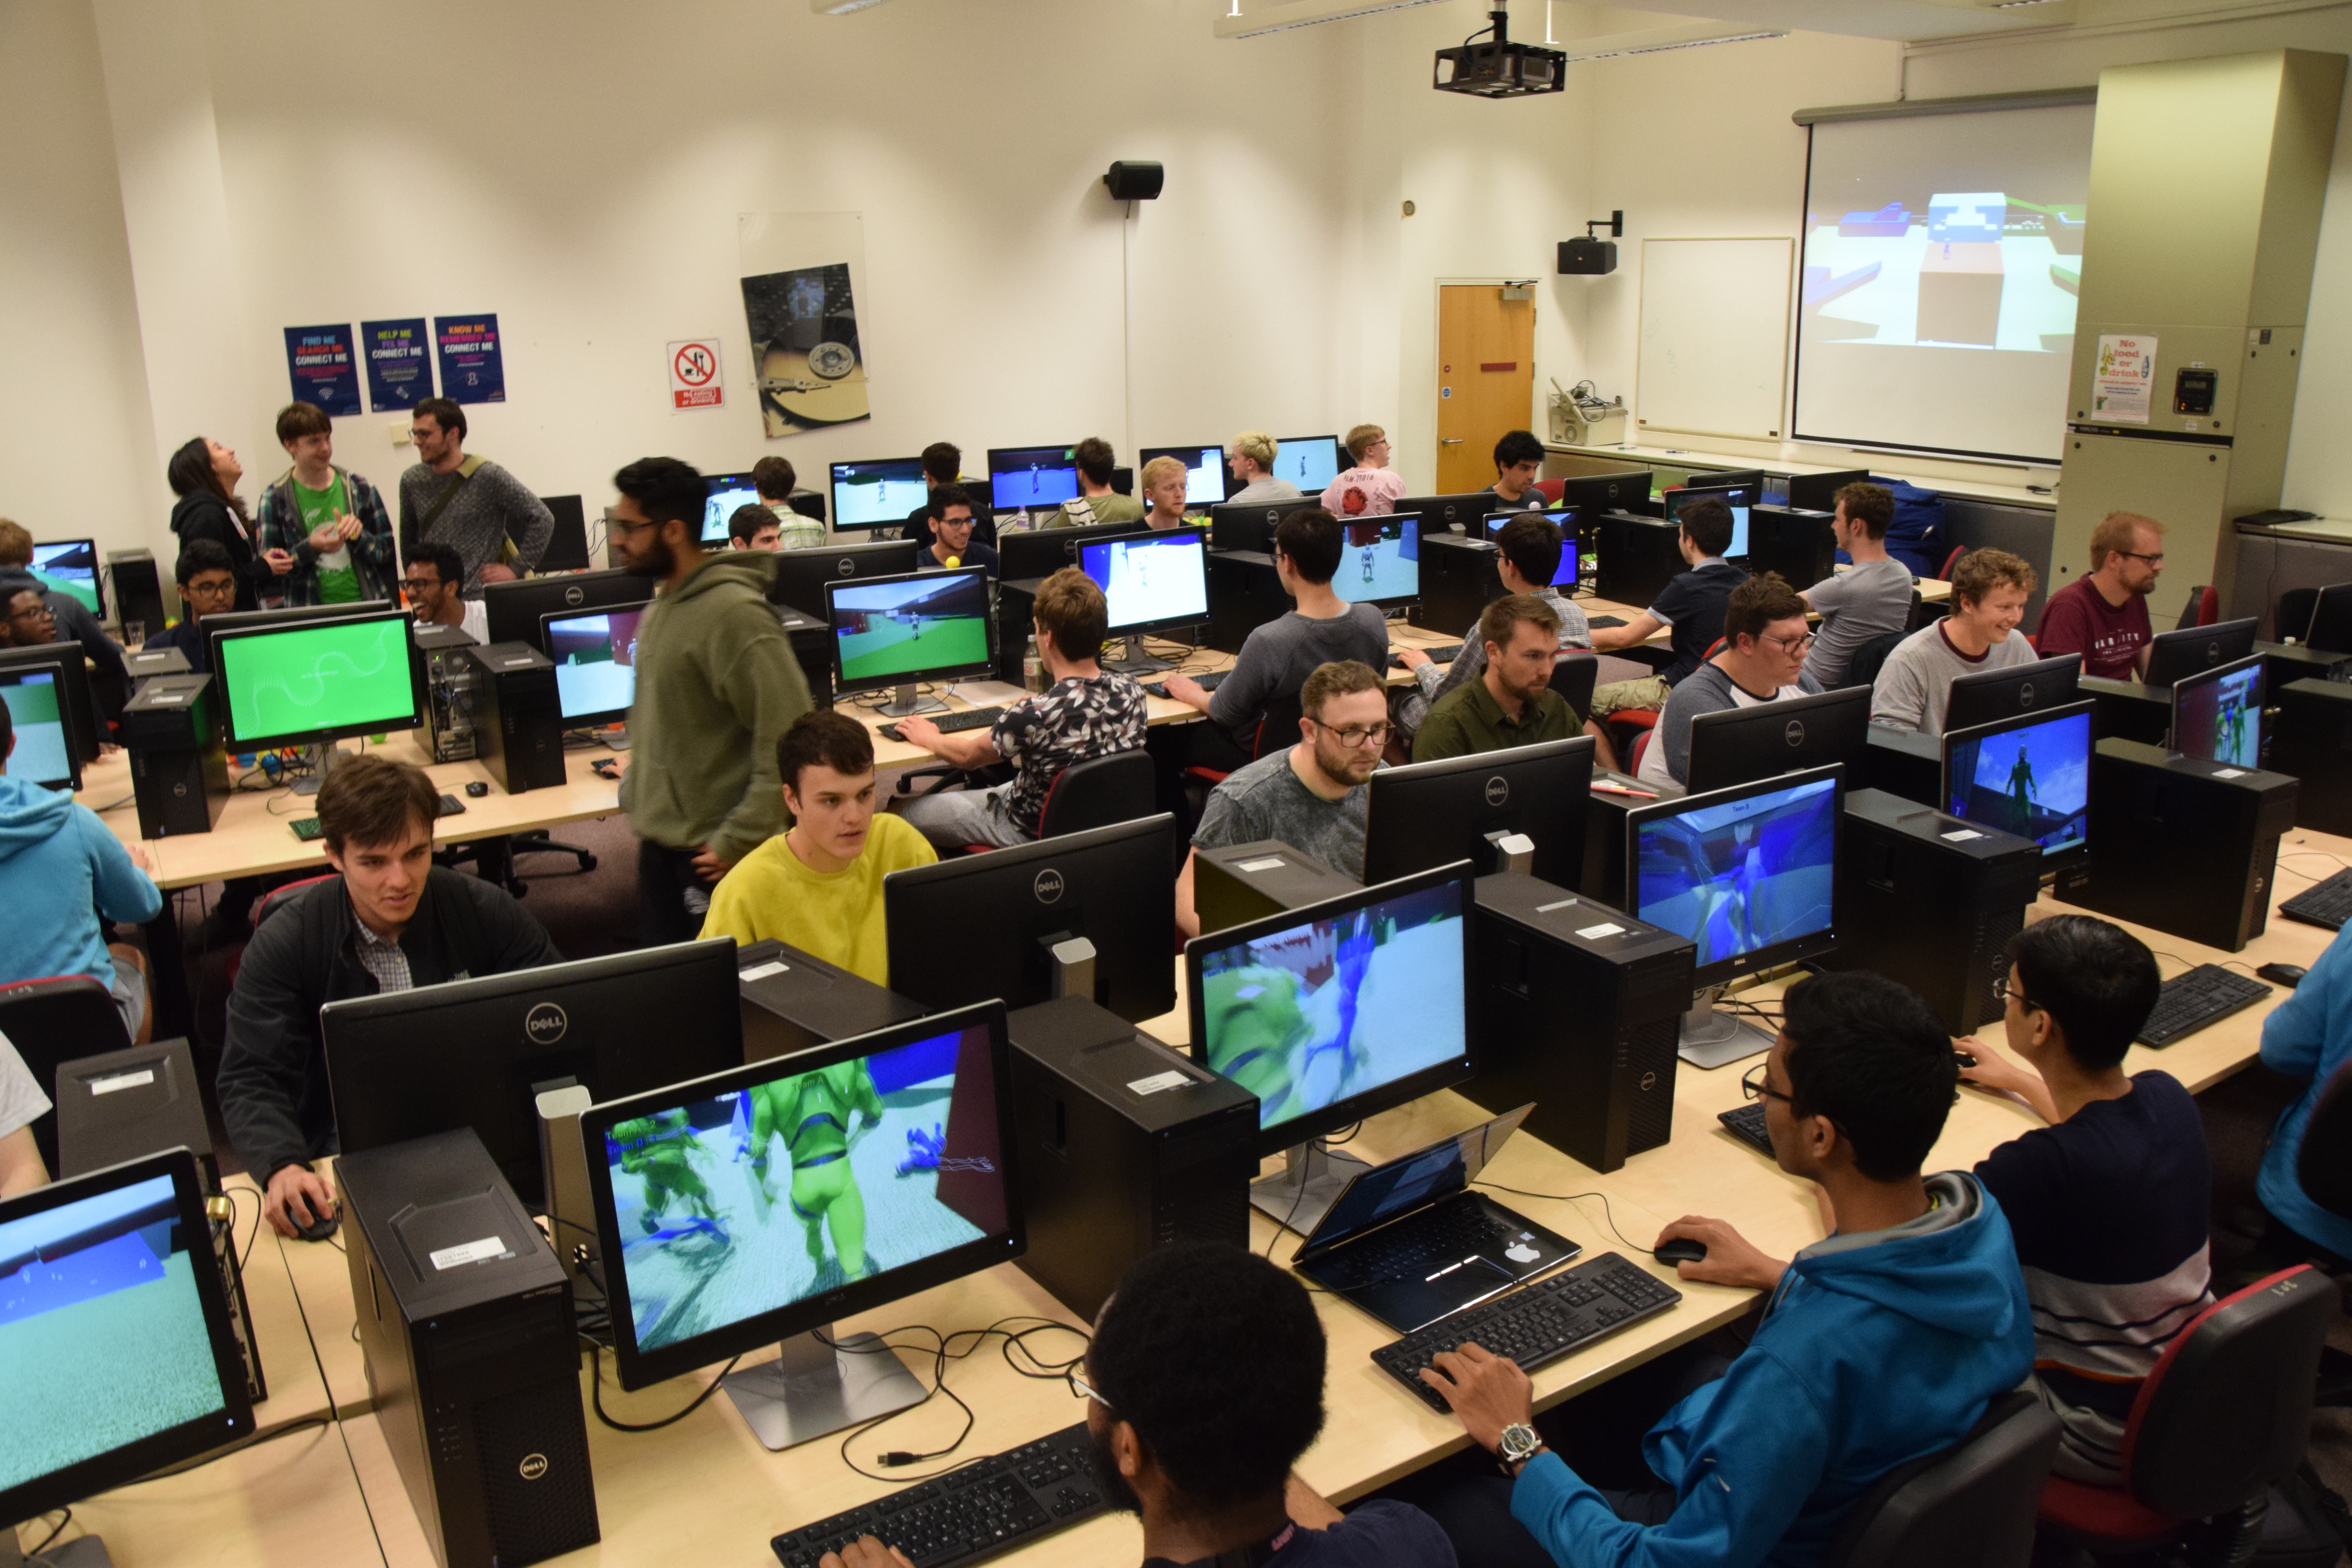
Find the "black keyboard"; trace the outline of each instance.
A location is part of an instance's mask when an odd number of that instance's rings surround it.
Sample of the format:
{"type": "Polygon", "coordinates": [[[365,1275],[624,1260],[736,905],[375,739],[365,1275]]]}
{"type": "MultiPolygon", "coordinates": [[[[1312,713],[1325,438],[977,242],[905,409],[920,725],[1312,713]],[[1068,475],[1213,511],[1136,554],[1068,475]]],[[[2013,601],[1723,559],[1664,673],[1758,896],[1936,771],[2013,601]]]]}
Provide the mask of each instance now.
{"type": "MultiPolygon", "coordinates": [[[[940,732],[953,732],[976,729],[992,729],[993,723],[1008,710],[1003,707],[982,707],[922,716],[930,720],[940,732]]],[[[879,733],[894,741],[903,739],[896,723],[880,727],[879,733]]]]}
{"type": "MultiPolygon", "coordinates": [[[[1458,643],[1452,645],[1413,645],[1436,665],[1449,666],[1459,653],[1463,645],[1458,643]]],[[[1401,669],[1407,668],[1401,656],[1392,650],[1388,661],[1389,668],[1401,669]]]]}
{"type": "Polygon", "coordinates": [[[1441,1394],[1418,1377],[1436,1353],[1472,1342],[1531,1371],[1633,1322],[1666,1310],[1682,1299],[1681,1293],[1614,1252],[1601,1255],[1521,1289],[1472,1308],[1371,1352],[1373,1362],[1440,1414],[1449,1409],[1441,1394]]]}
{"type": "Polygon", "coordinates": [[[2336,874],[2281,904],[2280,913],[2294,920],[2339,931],[2352,916],[2352,869],[2336,874]]]}
{"type": "Polygon", "coordinates": [[[1418,1274],[1430,1263],[1453,1262],[1485,1250],[1507,1246],[1520,1234],[1520,1227],[1501,1223],[1475,1202],[1455,1201],[1394,1226],[1345,1248],[1318,1268],[1317,1281],[1334,1289],[1345,1289],[1418,1274]]]}
{"type": "Polygon", "coordinates": [[[902,1552],[920,1568],[978,1563],[1101,1512],[1106,1507],[1091,1479],[1087,1426],[1082,1422],[1023,1447],[977,1461],[948,1475],[909,1487],[865,1505],[772,1538],[772,1547],[783,1568],[817,1568],[821,1556],[868,1534],[902,1552]]]}
{"type": "MultiPolygon", "coordinates": [[[[1220,686],[1230,672],[1229,668],[1211,672],[1193,678],[1202,691],[1213,692],[1220,686]]],[[[1169,694],[1163,682],[1146,683],[1144,689],[1151,695],[1165,698],[1169,694]]]]}
{"type": "Polygon", "coordinates": [[[1599,615],[1589,617],[1588,626],[1594,628],[1605,628],[1623,626],[1628,624],[1623,618],[1606,615],[1599,615]]]}
{"type": "MultiPolygon", "coordinates": [[[[305,843],[314,841],[320,837],[321,832],[317,816],[289,819],[289,826],[298,838],[305,843]]],[[[464,813],[468,808],[457,796],[444,793],[439,797],[437,816],[447,816],[464,813]]]]}
{"type": "Polygon", "coordinates": [[[1719,1121],[1737,1137],[1754,1147],[1769,1158],[1777,1158],[1766,1130],[1766,1107],[1760,1101],[1746,1104],[1718,1115],[1719,1121]]]}
{"type": "Polygon", "coordinates": [[[2141,1043],[2155,1048],[2166,1046],[2270,996],[2272,988],[2263,982],[2215,964],[2201,964],[2163,983],[2158,1005],[2135,1037],[2141,1043]]]}

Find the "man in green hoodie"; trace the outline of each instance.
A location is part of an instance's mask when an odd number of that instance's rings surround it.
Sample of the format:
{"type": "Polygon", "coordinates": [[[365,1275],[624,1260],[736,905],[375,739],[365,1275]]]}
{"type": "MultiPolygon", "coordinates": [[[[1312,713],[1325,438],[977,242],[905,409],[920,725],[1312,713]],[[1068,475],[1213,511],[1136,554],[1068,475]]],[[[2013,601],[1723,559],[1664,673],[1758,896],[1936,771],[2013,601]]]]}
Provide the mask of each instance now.
{"type": "Polygon", "coordinates": [[[608,533],[614,556],[629,572],[656,583],[657,597],[639,624],[635,695],[629,719],[634,752],[620,789],[620,802],[639,838],[640,937],[650,945],[691,941],[702,928],[712,888],[734,864],[786,826],[776,754],[777,738],[812,704],[803,675],[766,595],[776,558],[767,551],[705,552],[698,538],[706,496],[701,475],[674,458],[646,458],[620,469],[608,533]]]}

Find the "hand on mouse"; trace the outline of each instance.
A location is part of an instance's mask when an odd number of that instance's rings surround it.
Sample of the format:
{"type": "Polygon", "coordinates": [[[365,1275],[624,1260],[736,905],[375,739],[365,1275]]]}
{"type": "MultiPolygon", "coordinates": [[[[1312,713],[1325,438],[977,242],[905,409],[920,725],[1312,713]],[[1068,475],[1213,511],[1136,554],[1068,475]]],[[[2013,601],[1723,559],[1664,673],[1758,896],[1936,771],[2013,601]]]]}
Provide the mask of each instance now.
{"type": "Polygon", "coordinates": [[[295,1237],[301,1229],[334,1214],[334,1192],[326,1180],[302,1164],[291,1163],[279,1168],[268,1181],[263,1202],[263,1215],[280,1237],[295,1237]]]}
{"type": "Polygon", "coordinates": [[[1969,1037],[1957,1041],[1957,1048],[1975,1057],[1975,1065],[1959,1068],[1960,1080],[1982,1089],[2015,1095],[2049,1122],[2057,1120],[2048,1087],[2038,1072],[1979,1038],[1969,1037]]]}
{"type": "Polygon", "coordinates": [[[1667,1225],[1659,1234],[1657,1245],[1683,1237],[1703,1244],[1708,1251],[1706,1259],[1677,1264],[1678,1278],[1687,1280],[1768,1289],[1777,1286],[1788,1266],[1785,1260],[1772,1258],[1750,1243],[1727,1222],[1705,1216],[1686,1215],[1667,1225]]]}

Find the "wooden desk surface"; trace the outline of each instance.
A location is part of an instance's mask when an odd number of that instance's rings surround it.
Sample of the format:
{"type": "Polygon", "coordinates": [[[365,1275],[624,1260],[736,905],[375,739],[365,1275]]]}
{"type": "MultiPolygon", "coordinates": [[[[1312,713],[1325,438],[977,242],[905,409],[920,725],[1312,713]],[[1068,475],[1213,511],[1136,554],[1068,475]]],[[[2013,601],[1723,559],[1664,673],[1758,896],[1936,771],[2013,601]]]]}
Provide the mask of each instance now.
{"type": "Polygon", "coordinates": [[[134,1483],[75,1504],[73,1521],[61,1539],[100,1535],[117,1568],[380,1568],[384,1561],[341,1425],[331,1424],[263,1441],[178,1476],[134,1483]]]}
{"type": "Polygon", "coordinates": [[[235,1193],[236,1234],[245,1248],[243,1276],[248,1310],[269,1395],[256,1407],[257,1429],[265,1434],[306,1419],[336,1415],[341,1402],[333,1397],[314,1345],[314,1326],[306,1320],[303,1292],[315,1301],[324,1296],[323,1281],[306,1278],[299,1290],[289,1265],[294,1250],[323,1252],[345,1282],[341,1328],[348,1342],[352,1324],[343,1256],[330,1245],[283,1241],[259,1216],[260,1189],[242,1173],[224,1184],[235,1193]],[[250,1244],[241,1241],[252,1226],[250,1244]]]}

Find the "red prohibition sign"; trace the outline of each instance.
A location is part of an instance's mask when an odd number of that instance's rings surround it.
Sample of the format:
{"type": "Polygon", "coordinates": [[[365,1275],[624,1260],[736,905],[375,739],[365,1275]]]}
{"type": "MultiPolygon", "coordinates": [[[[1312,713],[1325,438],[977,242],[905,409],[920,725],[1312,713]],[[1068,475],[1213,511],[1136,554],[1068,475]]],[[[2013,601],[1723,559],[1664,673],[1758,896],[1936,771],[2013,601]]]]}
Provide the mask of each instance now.
{"type": "Polygon", "coordinates": [[[697,387],[708,384],[715,375],[717,368],[716,358],[699,344],[689,344],[680,349],[674,359],[674,370],[679,380],[688,386],[697,387]]]}

